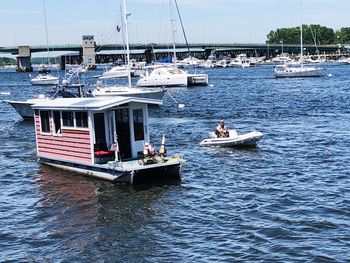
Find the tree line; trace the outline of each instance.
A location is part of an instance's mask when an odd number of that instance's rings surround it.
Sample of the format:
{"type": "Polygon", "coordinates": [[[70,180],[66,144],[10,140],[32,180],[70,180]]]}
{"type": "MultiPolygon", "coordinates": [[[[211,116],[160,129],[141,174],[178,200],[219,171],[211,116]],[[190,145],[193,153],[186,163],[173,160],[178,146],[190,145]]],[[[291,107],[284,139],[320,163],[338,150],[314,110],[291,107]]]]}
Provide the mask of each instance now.
{"type": "MultiPolygon", "coordinates": [[[[350,27],[343,27],[339,30],[335,30],[331,28],[325,26],[311,24],[311,25],[302,25],[303,33],[303,44],[318,45],[345,44],[350,43],[350,27]]],[[[267,39],[266,43],[273,44],[285,43],[288,44],[300,44],[300,27],[295,27],[291,28],[279,28],[273,31],[273,30],[267,35],[267,39]]]]}

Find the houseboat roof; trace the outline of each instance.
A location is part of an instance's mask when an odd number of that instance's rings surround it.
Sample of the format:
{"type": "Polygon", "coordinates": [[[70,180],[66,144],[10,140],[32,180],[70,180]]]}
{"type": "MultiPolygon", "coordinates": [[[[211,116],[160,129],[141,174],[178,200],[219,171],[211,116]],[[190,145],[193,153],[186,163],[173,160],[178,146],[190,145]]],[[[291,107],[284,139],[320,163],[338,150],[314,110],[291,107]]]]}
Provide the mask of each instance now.
{"type": "Polygon", "coordinates": [[[37,103],[31,106],[34,109],[39,109],[62,110],[99,111],[129,103],[133,102],[157,105],[162,105],[162,100],[151,99],[138,97],[113,96],[109,98],[102,97],[92,98],[58,98],[53,100],[49,100],[37,103]]]}

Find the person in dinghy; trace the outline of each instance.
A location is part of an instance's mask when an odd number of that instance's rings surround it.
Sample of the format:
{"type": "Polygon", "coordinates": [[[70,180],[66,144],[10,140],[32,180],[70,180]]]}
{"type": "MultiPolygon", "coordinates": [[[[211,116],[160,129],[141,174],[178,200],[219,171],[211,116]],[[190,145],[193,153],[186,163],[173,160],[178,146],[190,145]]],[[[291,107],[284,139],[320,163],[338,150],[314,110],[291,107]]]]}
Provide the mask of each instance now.
{"type": "Polygon", "coordinates": [[[224,120],[220,120],[220,122],[216,129],[215,134],[217,137],[218,138],[222,138],[229,137],[229,130],[225,125],[224,120]]]}

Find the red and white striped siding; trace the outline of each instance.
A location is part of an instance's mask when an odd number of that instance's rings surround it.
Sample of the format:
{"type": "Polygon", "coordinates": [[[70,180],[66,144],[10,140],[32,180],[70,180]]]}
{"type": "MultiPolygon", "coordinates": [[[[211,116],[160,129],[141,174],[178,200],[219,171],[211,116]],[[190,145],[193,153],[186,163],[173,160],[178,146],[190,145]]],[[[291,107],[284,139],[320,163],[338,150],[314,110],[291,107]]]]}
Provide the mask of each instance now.
{"type": "Polygon", "coordinates": [[[37,137],[37,145],[38,157],[42,157],[46,158],[63,160],[70,161],[87,164],[92,164],[91,153],[90,134],[89,130],[80,130],[65,128],[62,129],[62,134],[58,136],[52,134],[53,128],[52,122],[52,118],[50,116],[50,128],[51,134],[41,134],[40,117],[35,114],[35,126],[37,137]]]}

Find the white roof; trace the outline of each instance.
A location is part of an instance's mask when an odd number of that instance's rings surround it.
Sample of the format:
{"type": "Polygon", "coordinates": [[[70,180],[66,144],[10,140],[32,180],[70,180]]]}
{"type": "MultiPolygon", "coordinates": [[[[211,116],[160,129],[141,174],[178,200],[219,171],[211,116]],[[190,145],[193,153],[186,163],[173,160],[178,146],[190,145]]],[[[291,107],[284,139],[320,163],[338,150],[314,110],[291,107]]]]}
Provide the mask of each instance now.
{"type": "Polygon", "coordinates": [[[33,109],[60,110],[76,110],[89,111],[87,110],[95,111],[99,111],[103,110],[124,104],[132,102],[142,103],[147,104],[162,105],[162,100],[151,99],[145,98],[127,97],[121,96],[113,96],[113,97],[81,98],[59,98],[36,103],[36,104],[32,105],[33,109]]]}

